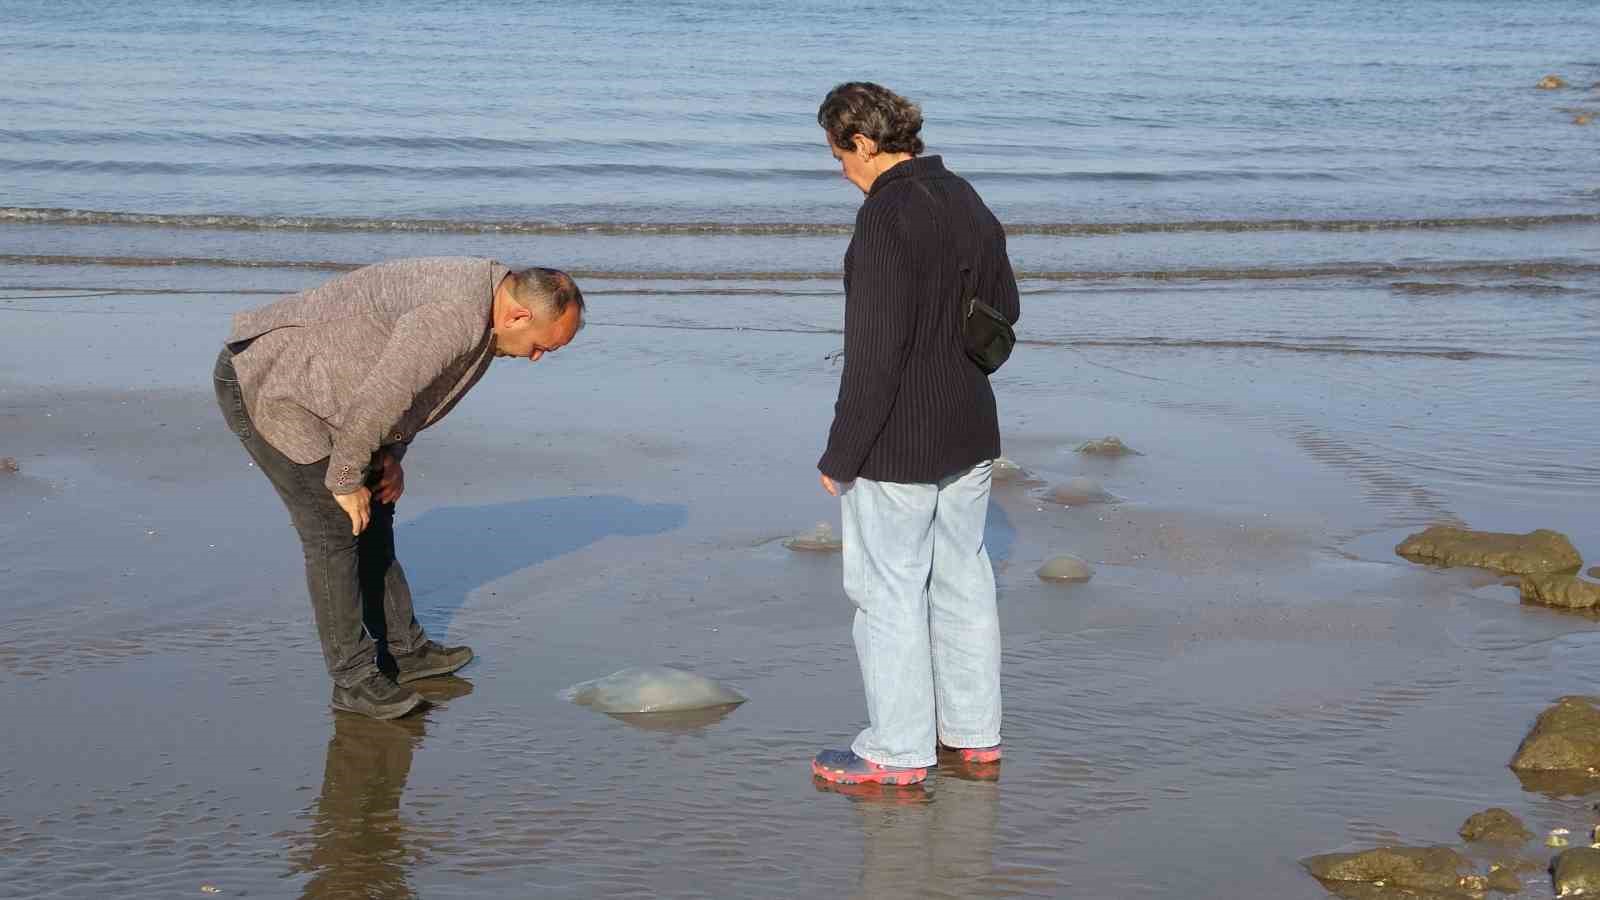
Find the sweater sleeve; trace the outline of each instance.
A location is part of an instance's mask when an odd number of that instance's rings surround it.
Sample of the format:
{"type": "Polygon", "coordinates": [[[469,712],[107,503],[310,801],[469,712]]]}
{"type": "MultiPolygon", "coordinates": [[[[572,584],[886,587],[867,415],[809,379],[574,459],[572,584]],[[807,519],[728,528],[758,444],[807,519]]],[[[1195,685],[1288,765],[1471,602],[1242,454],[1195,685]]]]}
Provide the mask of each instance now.
{"type": "Polygon", "coordinates": [[[835,480],[846,481],[856,478],[890,415],[898,393],[911,341],[915,308],[913,262],[905,232],[892,208],[864,208],[855,231],[846,300],[844,369],[827,447],[817,469],[835,480]]]}
{"type": "Polygon", "coordinates": [[[420,306],[399,317],[378,360],[354,394],[341,418],[342,426],[336,429],[325,484],[333,494],[349,494],[361,488],[373,453],[388,440],[398,422],[425,389],[473,346],[460,324],[445,304],[420,306]]]}

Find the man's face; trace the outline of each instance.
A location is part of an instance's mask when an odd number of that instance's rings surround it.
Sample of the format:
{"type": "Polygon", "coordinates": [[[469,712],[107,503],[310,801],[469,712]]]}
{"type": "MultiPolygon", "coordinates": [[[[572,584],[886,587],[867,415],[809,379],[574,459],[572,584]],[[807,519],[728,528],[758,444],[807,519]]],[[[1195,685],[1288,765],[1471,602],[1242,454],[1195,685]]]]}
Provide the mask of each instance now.
{"type": "MultiPolygon", "coordinates": [[[[843,176],[864,193],[868,192],[876,179],[877,173],[871,170],[866,157],[857,150],[847,150],[835,145],[829,136],[827,140],[831,155],[840,163],[843,176]]],[[[855,141],[858,148],[863,148],[863,139],[858,136],[855,141]]]]}
{"type": "Polygon", "coordinates": [[[559,317],[543,309],[525,311],[525,315],[514,314],[513,318],[496,331],[496,357],[519,357],[534,361],[567,345],[574,338],[580,323],[579,308],[574,303],[559,317]]]}

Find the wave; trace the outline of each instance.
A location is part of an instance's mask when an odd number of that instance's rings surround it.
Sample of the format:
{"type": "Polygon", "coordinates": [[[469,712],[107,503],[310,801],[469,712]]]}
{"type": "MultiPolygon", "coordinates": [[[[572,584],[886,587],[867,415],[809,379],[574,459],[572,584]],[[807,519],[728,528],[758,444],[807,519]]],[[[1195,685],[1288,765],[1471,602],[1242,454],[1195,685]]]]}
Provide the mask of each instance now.
{"type": "MultiPolygon", "coordinates": [[[[1295,280],[1336,278],[1355,279],[1384,279],[1470,275],[1493,277],[1542,278],[1600,275],[1600,264],[1544,260],[1465,261],[1405,264],[1355,262],[1295,267],[1215,267],[1127,270],[1017,270],[1018,280],[1067,283],[1137,281],[1238,281],[1295,280]]],[[[373,261],[288,260],[217,257],[160,257],[23,254],[0,254],[0,265],[131,267],[189,267],[348,271],[373,261]]],[[[791,281],[838,280],[842,273],[836,270],[640,270],[570,268],[572,276],[611,281],[791,281]]],[[[1498,288],[1486,285],[1482,289],[1521,292],[1546,285],[1513,285],[1498,288]]],[[[1397,281],[1391,287],[1411,282],[1397,281]]]]}
{"type": "Polygon", "coordinates": [[[1398,281],[1390,284],[1390,288],[1398,293],[1416,296],[1445,296],[1474,293],[1518,294],[1539,296],[1565,294],[1579,292],[1577,289],[1557,284],[1538,282],[1519,282],[1488,284],[1465,284],[1453,282],[1430,282],[1398,281]]]}
{"type": "MultiPolygon", "coordinates": [[[[181,229],[347,232],[411,232],[467,234],[716,236],[838,236],[851,234],[853,225],[842,223],[792,222],[559,222],[528,220],[484,220],[240,215],[236,214],[178,214],[0,206],[0,223],[70,226],[136,226],[181,229]]],[[[1012,236],[1100,236],[1129,234],[1205,232],[1231,233],[1287,231],[1320,232],[1358,232],[1455,229],[1521,229],[1600,224],[1600,213],[1472,217],[1437,217],[1406,219],[1310,219],[1198,220],[1159,222],[1054,222],[1009,224],[1005,231],[1012,236]]]]}
{"type": "Polygon", "coordinates": [[[1525,358],[1521,355],[1498,351],[1487,351],[1449,347],[1386,348],[1358,346],[1333,342],[1302,342],[1263,340],[1240,340],[1170,339],[1155,336],[1112,340],[1019,340],[1019,343],[1082,349],[1104,348],[1127,349],[1260,350],[1299,353],[1349,356],[1372,356],[1462,360],[1525,358]]]}
{"type": "MultiPolygon", "coordinates": [[[[446,180],[628,177],[725,182],[830,182],[838,177],[836,170],[819,167],[734,167],[688,164],[581,162],[469,164],[430,164],[391,162],[270,161],[266,162],[200,162],[166,159],[102,159],[36,158],[6,161],[8,172],[48,175],[170,176],[178,177],[356,178],[363,177],[446,180]]],[[[1010,170],[966,171],[965,176],[980,184],[1039,184],[1132,183],[1155,184],[1264,182],[1341,182],[1351,180],[1350,173],[1323,169],[1195,168],[1152,171],[1110,169],[1094,171],[1010,170]]]]}

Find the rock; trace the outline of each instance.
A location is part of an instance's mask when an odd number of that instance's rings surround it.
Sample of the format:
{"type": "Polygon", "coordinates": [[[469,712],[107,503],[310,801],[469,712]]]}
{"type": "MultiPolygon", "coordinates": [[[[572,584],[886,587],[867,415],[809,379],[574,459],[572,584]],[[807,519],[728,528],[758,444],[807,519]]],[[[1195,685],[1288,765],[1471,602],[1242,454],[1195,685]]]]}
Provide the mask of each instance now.
{"type": "Polygon", "coordinates": [[[625,669],[602,678],[574,685],[562,693],[563,698],[605,713],[667,713],[734,705],[745,702],[745,697],[710,679],[683,670],[662,667],[625,669]]]}
{"type": "Polygon", "coordinates": [[[1590,609],[1600,606],[1600,584],[1583,580],[1572,574],[1551,575],[1524,575],[1521,584],[1521,598],[1523,603],[1534,604],[1569,609],[1590,609]]]}
{"type": "Polygon", "coordinates": [[[0,457],[0,474],[13,474],[20,472],[20,464],[14,457],[0,457]]]}
{"type": "Polygon", "coordinates": [[[1487,842],[1520,844],[1532,839],[1534,835],[1519,818],[1503,808],[1490,808],[1469,817],[1458,832],[1463,839],[1470,842],[1487,841],[1487,842]]]}
{"type": "Polygon", "coordinates": [[[1085,561],[1069,555],[1052,558],[1037,570],[1037,575],[1041,580],[1065,583],[1081,583],[1089,581],[1093,576],[1094,572],[1091,566],[1085,561]]]}
{"type": "Polygon", "coordinates": [[[1065,482],[1054,487],[1044,498],[1049,501],[1067,506],[1081,506],[1107,502],[1116,499],[1113,495],[1106,491],[1101,483],[1092,478],[1079,476],[1069,479],[1065,482]]]}
{"type": "Polygon", "coordinates": [[[840,552],[842,548],[842,541],[827,522],[820,522],[809,532],[793,536],[784,542],[784,546],[793,551],[806,552],[840,552]]]}
{"type": "Polygon", "coordinates": [[[1590,578],[1600,579],[1600,566],[1595,566],[1588,569],[1586,573],[1590,578]]]}
{"type": "Polygon", "coordinates": [[[1555,90],[1567,87],[1567,82],[1560,75],[1550,74],[1541,79],[1536,86],[1539,90],[1555,90]]]}
{"type": "Polygon", "coordinates": [[[1510,894],[1519,893],[1523,887],[1521,879],[1512,868],[1499,864],[1492,864],[1487,875],[1487,890],[1510,894]]]}
{"type": "Polygon", "coordinates": [[[1570,831],[1564,828],[1558,828],[1550,831],[1545,841],[1545,846],[1553,848],[1558,848],[1567,847],[1570,843],[1569,837],[1570,831]]]}
{"type": "Polygon", "coordinates": [[[1450,893],[1466,891],[1465,880],[1481,878],[1473,874],[1468,860],[1454,850],[1444,847],[1382,847],[1361,853],[1338,853],[1310,857],[1302,861],[1302,865],[1315,877],[1324,882],[1360,882],[1402,889],[1450,893]]]}
{"type": "Polygon", "coordinates": [[[1576,571],[1582,561],[1575,548],[1565,536],[1553,531],[1541,529],[1525,535],[1475,531],[1445,526],[1434,526],[1407,538],[1396,547],[1397,554],[1412,561],[1450,566],[1473,566],[1511,574],[1539,574],[1576,571]]]}
{"type": "Polygon", "coordinates": [[[1594,702],[1600,698],[1573,695],[1560,698],[1556,704],[1542,712],[1514,755],[1509,767],[1518,771],[1585,771],[1600,765],[1600,710],[1594,702]]]}
{"type": "Polygon", "coordinates": [[[1600,894],[1600,850],[1587,847],[1579,847],[1566,850],[1556,856],[1550,867],[1557,897],[1564,897],[1600,894]]]}
{"type": "Polygon", "coordinates": [[[1109,436],[1102,439],[1085,442],[1077,447],[1076,451],[1083,454],[1110,457],[1118,457],[1126,455],[1143,455],[1123,443],[1119,437],[1109,436]]]}

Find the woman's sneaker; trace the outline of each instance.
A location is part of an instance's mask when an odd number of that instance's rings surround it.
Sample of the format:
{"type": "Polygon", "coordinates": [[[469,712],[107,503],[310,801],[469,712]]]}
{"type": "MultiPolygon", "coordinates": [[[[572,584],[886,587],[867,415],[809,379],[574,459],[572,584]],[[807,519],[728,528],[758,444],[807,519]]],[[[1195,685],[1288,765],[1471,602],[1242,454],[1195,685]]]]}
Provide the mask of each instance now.
{"type": "Polygon", "coordinates": [[[926,779],[929,770],[925,767],[902,767],[881,765],[860,757],[849,750],[824,750],[815,757],[812,764],[812,770],[815,777],[838,784],[879,784],[901,786],[917,784],[926,779]]]}
{"type": "Polygon", "coordinates": [[[976,748],[954,748],[940,745],[940,750],[957,755],[960,763],[968,765],[998,764],[1002,758],[1003,744],[996,744],[988,747],[976,748]]]}
{"type": "Polygon", "coordinates": [[[363,715],[376,719],[393,719],[406,715],[425,703],[424,698],[414,691],[400,687],[380,672],[375,671],[349,688],[334,685],[331,703],[334,709],[363,715]]]}
{"type": "Polygon", "coordinates": [[[393,656],[397,667],[396,682],[402,684],[422,679],[450,674],[460,669],[473,659],[473,651],[467,646],[447,647],[428,640],[409,654],[393,656]]]}

